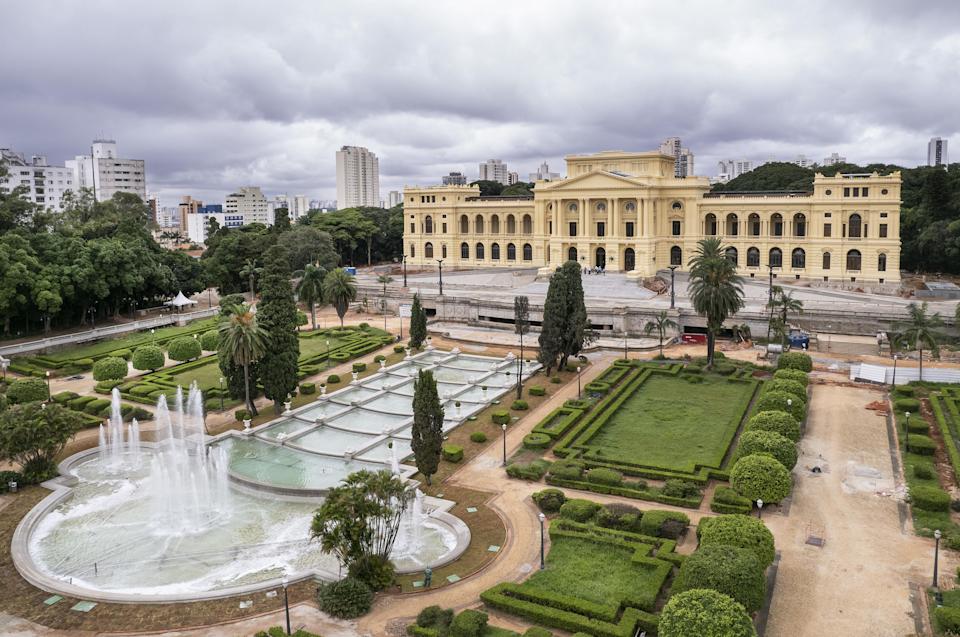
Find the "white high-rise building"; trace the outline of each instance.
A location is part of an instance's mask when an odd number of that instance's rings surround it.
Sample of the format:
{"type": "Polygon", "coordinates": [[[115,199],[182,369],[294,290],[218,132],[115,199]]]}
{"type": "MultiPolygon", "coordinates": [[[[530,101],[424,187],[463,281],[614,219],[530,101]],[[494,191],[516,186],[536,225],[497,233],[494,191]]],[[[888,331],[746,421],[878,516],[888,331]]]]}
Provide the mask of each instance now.
{"type": "Polygon", "coordinates": [[[510,185],[510,173],[507,165],[501,159],[490,159],[485,162],[479,164],[479,180],[496,181],[505,185],[510,185]]]}
{"type": "Polygon", "coordinates": [[[448,175],[442,176],[442,185],[447,186],[462,186],[467,184],[466,176],[460,172],[450,172],[448,175]]]}
{"type": "Polygon", "coordinates": [[[377,207],[380,203],[379,184],[379,165],[377,156],[364,147],[344,146],[336,154],[337,205],[339,209],[363,206],[377,207]]]}
{"type": "Polygon", "coordinates": [[[838,164],[842,164],[847,162],[847,158],[838,154],[838,153],[834,152],[828,157],[824,158],[822,166],[830,166],[838,164]]]}
{"type": "Polygon", "coordinates": [[[928,166],[946,166],[949,164],[948,151],[948,140],[937,137],[932,137],[928,143],[928,166]]]}
{"type": "Polygon", "coordinates": [[[388,196],[388,207],[392,208],[393,207],[403,203],[403,195],[401,191],[389,191],[388,196]]]}
{"type": "Polygon", "coordinates": [[[118,158],[116,141],[100,139],[93,142],[90,155],[80,155],[64,163],[74,172],[74,181],[78,188],[91,188],[97,201],[108,201],[116,192],[125,192],[137,195],[146,202],[145,162],[142,160],[118,158]]]}
{"type": "Polygon", "coordinates": [[[534,182],[544,180],[551,181],[559,179],[560,177],[559,173],[551,173],[548,164],[545,160],[539,167],[537,172],[529,173],[528,178],[529,182],[534,182]]]}
{"type": "Polygon", "coordinates": [[[756,167],[753,161],[748,159],[728,159],[718,161],[718,174],[717,181],[724,183],[752,170],[756,167]]]}
{"type": "Polygon", "coordinates": [[[293,222],[306,215],[309,209],[309,204],[306,195],[297,195],[293,197],[289,211],[289,217],[292,223],[293,222]]]}
{"type": "Polygon", "coordinates": [[[8,175],[4,178],[0,178],[0,189],[11,193],[15,188],[23,187],[25,197],[42,208],[59,212],[63,210],[63,198],[67,191],[76,191],[73,169],[63,166],[49,166],[44,156],[33,156],[29,161],[21,154],[8,149],[0,149],[0,163],[5,163],[8,175]]]}
{"type": "Polygon", "coordinates": [[[669,155],[675,158],[675,177],[680,178],[690,177],[694,176],[694,155],[689,149],[682,147],[681,140],[679,137],[669,137],[661,144],[659,149],[662,154],[669,155]]]}
{"type": "Polygon", "coordinates": [[[254,223],[260,223],[266,225],[272,225],[274,220],[271,209],[265,196],[259,187],[248,186],[239,188],[238,191],[227,196],[224,208],[224,214],[229,218],[243,217],[243,225],[254,223]]]}

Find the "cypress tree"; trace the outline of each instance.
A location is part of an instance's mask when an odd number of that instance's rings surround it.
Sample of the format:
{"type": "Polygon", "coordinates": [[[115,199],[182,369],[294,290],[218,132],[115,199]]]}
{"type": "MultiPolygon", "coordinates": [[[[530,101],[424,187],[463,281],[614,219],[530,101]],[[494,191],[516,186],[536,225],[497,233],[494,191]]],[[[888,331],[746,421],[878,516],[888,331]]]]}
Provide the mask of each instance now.
{"type": "Polygon", "coordinates": [[[419,348],[423,345],[427,335],[426,320],[426,314],[420,302],[419,295],[414,293],[411,313],[410,334],[409,346],[414,349],[419,348]]]}
{"type": "Polygon", "coordinates": [[[539,338],[539,361],[545,367],[545,371],[548,376],[557,365],[557,361],[562,351],[564,327],[566,322],[567,282],[562,270],[558,268],[551,277],[544,305],[542,326],[539,338]]]}
{"type": "Polygon", "coordinates": [[[444,417],[444,412],[439,399],[436,382],[431,371],[421,370],[414,384],[412,438],[411,447],[414,453],[417,469],[425,476],[427,484],[431,485],[431,476],[436,473],[441,455],[443,436],[442,428],[444,417]]]}
{"type": "Polygon", "coordinates": [[[576,262],[568,261],[561,268],[560,273],[565,280],[564,290],[566,295],[564,306],[564,324],[562,332],[560,368],[565,367],[568,357],[579,355],[585,344],[594,338],[586,312],[580,266],[576,262]]]}
{"type": "Polygon", "coordinates": [[[296,389],[299,353],[299,342],[297,334],[297,310],[290,281],[289,257],[288,250],[279,244],[270,248],[265,255],[265,264],[260,287],[261,300],[257,308],[257,322],[268,334],[267,351],[260,361],[260,377],[265,396],[274,401],[275,412],[280,414],[282,402],[296,389]]]}

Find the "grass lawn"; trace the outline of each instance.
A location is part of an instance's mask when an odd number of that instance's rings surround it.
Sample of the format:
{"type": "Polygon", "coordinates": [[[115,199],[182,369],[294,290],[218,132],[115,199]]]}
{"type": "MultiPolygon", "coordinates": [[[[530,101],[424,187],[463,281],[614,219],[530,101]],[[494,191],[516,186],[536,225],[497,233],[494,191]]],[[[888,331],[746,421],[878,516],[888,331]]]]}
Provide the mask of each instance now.
{"type": "Polygon", "coordinates": [[[326,342],[329,341],[329,350],[332,351],[346,343],[346,339],[334,337],[326,337],[320,335],[310,338],[300,337],[300,359],[302,360],[319,354],[323,354],[327,352],[327,346],[326,342]]]}
{"type": "Polygon", "coordinates": [[[201,390],[218,387],[222,373],[219,367],[218,357],[214,355],[208,357],[207,364],[189,369],[179,374],[172,376],[172,379],[175,384],[189,387],[192,382],[196,381],[201,390]]]}
{"type": "Polygon", "coordinates": [[[677,471],[689,471],[697,464],[718,467],[739,424],[740,412],[753,390],[753,385],[729,381],[724,377],[704,375],[704,383],[692,384],[680,378],[655,373],[650,375],[618,409],[592,438],[584,443],[601,454],[606,459],[677,471]]]}

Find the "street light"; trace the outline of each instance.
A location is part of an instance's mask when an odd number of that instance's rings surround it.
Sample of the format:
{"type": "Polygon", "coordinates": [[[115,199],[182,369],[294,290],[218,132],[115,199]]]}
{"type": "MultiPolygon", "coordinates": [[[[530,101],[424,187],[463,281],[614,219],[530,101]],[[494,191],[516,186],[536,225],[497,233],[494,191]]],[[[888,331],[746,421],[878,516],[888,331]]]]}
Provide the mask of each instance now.
{"type": "Polygon", "coordinates": [[[329,369],[329,350],[330,342],[328,339],[325,341],[326,345],[326,354],[325,369],[329,369]]]}
{"type": "Polygon", "coordinates": [[[671,298],[670,309],[675,309],[675,289],[674,285],[675,277],[675,271],[678,266],[674,265],[668,267],[671,272],[671,298]]]}
{"type": "Polygon", "coordinates": [[[758,519],[762,519],[762,508],[764,503],[763,500],[758,498],[756,502],[758,509],[758,519]]]}
{"type": "Polygon", "coordinates": [[[403,254],[402,256],[401,254],[403,269],[403,283],[405,289],[407,286],[407,278],[406,259],[408,255],[403,254]]]}
{"type": "Polygon", "coordinates": [[[151,344],[155,345],[155,329],[151,328],[150,330],[151,338],[151,344]]]}
{"type": "Polygon", "coordinates": [[[49,370],[45,372],[45,374],[48,392],[48,397],[47,401],[48,403],[52,401],[52,398],[50,386],[50,380],[51,374],[49,370]]]}
{"type": "Polygon", "coordinates": [[[286,620],[286,634],[291,636],[291,628],[289,608],[288,595],[288,586],[289,582],[287,577],[285,574],[282,578],[281,582],[284,592],[284,600],[286,620]]]}
{"type": "Polygon", "coordinates": [[[909,449],[909,425],[911,413],[908,410],[905,414],[906,421],[905,426],[905,448],[909,449]]]}
{"type": "Polygon", "coordinates": [[[545,567],[544,550],[544,525],[545,517],[544,513],[540,512],[538,516],[540,524],[540,568],[542,571],[545,567]]]}
{"type": "Polygon", "coordinates": [[[2,368],[3,378],[3,382],[6,383],[6,370],[10,364],[10,360],[0,357],[0,368],[2,368]]]}
{"type": "Polygon", "coordinates": [[[503,423],[501,426],[503,433],[503,466],[506,466],[507,462],[506,451],[506,438],[507,424],[503,423]]]}
{"type": "Polygon", "coordinates": [[[438,263],[439,271],[439,296],[443,296],[442,270],[443,259],[435,259],[438,263]]]}
{"type": "Polygon", "coordinates": [[[578,399],[582,398],[581,385],[581,366],[577,366],[576,371],[577,371],[578,389],[578,399]]]}
{"type": "Polygon", "coordinates": [[[220,410],[223,411],[224,409],[224,386],[225,378],[221,376],[219,379],[220,395],[220,410]]]}
{"type": "Polygon", "coordinates": [[[894,386],[895,388],[896,382],[896,372],[897,368],[898,354],[895,353],[893,356],[894,363],[893,372],[892,386],[894,386]]]}

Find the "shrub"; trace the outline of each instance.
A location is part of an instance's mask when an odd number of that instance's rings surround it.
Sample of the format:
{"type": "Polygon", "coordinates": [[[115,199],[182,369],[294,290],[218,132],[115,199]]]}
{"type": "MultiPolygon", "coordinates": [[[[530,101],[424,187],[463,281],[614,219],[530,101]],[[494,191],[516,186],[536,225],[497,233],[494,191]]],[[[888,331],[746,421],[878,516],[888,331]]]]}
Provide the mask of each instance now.
{"type": "Polygon", "coordinates": [[[118,386],[124,383],[124,379],[115,379],[113,380],[107,380],[96,383],[94,389],[95,392],[103,394],[110,394],[113,388],[118,386]]]}
{"type": "Polygon", "coordinates": [[[906,421],[906,427],[911,434],[916,433],[926,435],[929,431],[929,424],[922,418],[918,417],[906,421]]]}
{"type": "Polygon", "coordinates": [[[481,637],[486,630],[488,618],[488,614],[472,609],[466,609],[458,614],[453,620],[447,633],[448,637],[481,637]]]}
{"type": "Polygon", "coordinates": [[[116,380],[125,378],[128,371],[128,365],[125,359],[118,357],[109,356],[101,359],[96,362],[93,367],[93,376],[95,381],[116,380]]]}
{"type": "Polygon", "coordinates": [[[797,452],[796,443],[776,432],[760,430],[745,431],[741,436],[737,452],[739,458],[758,453],[765,453],[771,455],[787,469],[792,470],[797,461],[797,452]]]}
{"type": "Polygon", "coordinates": [[[337,374],[330,374],[327,378],[326,380],[327,384],[335,384],[341,382],[341,377],[337,374]]]}
{"type": "Polygon", "coordinates": [[[938,487],[923,485],[916,485],[909,488],[910,498],[913,506],[924,511],[939,512],[945,512],[949,510],[950,506],[950,498],[949,494],[938,487]]]}
{"type": "Polygon", "coordinates": [[[778,503],[789,495],[792,485],[792,481],[790,473],[781,463],[771,456],[762,454],[753,454],[739,459],[735,464],[730,475],[731,486],[740,494],[754,502],[760,498],[766,503],[778,503]]]}
{"type": "Polygon", "coordinates": [[[365,371],[367,368],[367,364],[364,362],[355,362],[352,366],[352,371],[358,373],[365,371]]]}
{"type": "Polygon", "coordinates": [[[235,419],[240,422],[251,418],[250,412],[246,409],[239,409],[234,412],[235,414],[235,419]]]}
{"type": "Polygon", "coordinates": [[[894,386],[893,392],[894,396],[902,398],[909,398],[915,396],[915,387],[908,385],[894,386]]]}
{"type": "Polygon", "coordinates": [[[527,401],[518,399],[513,401],[511,405],[511,410],[527,410],[529,407],[527,401]]]}
{"type": "Polygon", "coordinates": [[[439,633],[446,634],[448,628],[454,617],[454,611],[451,609],[443,609],[438,606],[434,605],[424,608],[418,615],[416,621],[416,625],[424,628],[431,628],[436,629],[439,633]]]}
{"type": "Polygon", "coordinates": [[[894,409],[899,412],[908,412],[918,413],[920,410],[920,401],[915,398],[900,398],[894,401],[894,409]]]}
{"type": "Polygon", "coordinates": [[[19,486],[25,484],[24,479],[21,473],[15,471],[11,471],[0,471],[0,493],[5,493],[9,491],[9,482],[16,482],[19,486]]]}
{"type": "Polygon", "coordinates": [[[78,397],[67,401],[66,405],[69,409],[77,411],[83,411],[83,409],[86,404],[95,400],[95,397],[89,396],[78,396],[78,397]]]}
{"type": "Polygon", "coordinates": [[[583,465],[579,462],[567,460],[561,460],[552,464],[550,471],[550,475],[559,479],[578,480],[582,479],[583,465]]]}
{"type": "Polygon", "coordinates": [[[762,411],[758,410],[758,413],[751,417],[746,426],[746,431],[771,431],[779,434],[794,442],[798,442],[801,436],[800,429],[798,422],[794,417],[785,411],[781,410],[776,410],[762,411]]]}
{"type": "Polygon", "coordinates": [[[499,425],[505,424],[509,423],[511,418],[509,412],[505,410],[499,410],[492,412],[491,417],[492,422],[499,425]]]}
{"type": "Polygon", "coordinates": [[[783,411],[792,415],[797,422],[801,422],[805,415],[805,404],[794,396],[786,392],[778,391],[768,391],[763,394],[756,403],[756,412],[771,411],[783,411]]]}
{"type": "Polygon", "coordinates": [[[919,479],[926,480],[932,479],[934,474],[933,469],[931,466],[924,464],[915,464],[913,467],[913,472],[915,477],[919,479]]]}
{"type": "Polygon", "coordinates": [[[538,626],[534,626],[529,628],[524,632],[522,637],[553,637],[553,633],[546,629],[538,626]]]}
{"type": "Polygon", "coordinates": [[[523,447],[531,449],[543,449],[549,446],[551,439],[548,435],[544,433],[535,432],[526,435],[523,439],[523,447]]]}
{"type": "Polygon", "coordinates": [[[551,377],[550,382],[554,384],[559,384],[563,381],[562,380],[559,376],[555,375],[551,377]]]}
{"type": "Polygon", "coordinates": [[[383,590],[392,584],[395,574],[395,568],[390,560],[375,554],[367,554],[355,560],[349,567],[348,572],[349,576],[363,582],[373,591],[383,590]]]}
{"type": "Polygon", "coordinates": [[[728,595],[742,604],[749,613],[759,610],[762,606],[765,594],[765,585],[762,567],[755,554],[748,550],[723,544],[716,544],[701,547],[684,560],[670,590],[675,594],[694,589],[711,589],[728,595]]]}
{"type": "Polygon", "coordinates": [[[766,392],[777,391],[781,391],[790,394],[799,400],[805,403],[807,402],[806,388],[803,384],[793,380],[780,378],[768,381],[765,386],[766,392]]]}
{"type": "Polygon", "coordinates": [[[208,351],[218,351],[220,336],[218,330],[213,329],[204,332],[200,338],[200,344],[203,350],[208,351]]]}
{"type": "Polygon", "coordinates": [[[792,369],[778,369],[773,374],[774,380],[788,380],[800,383],[805,389],[809,383],[809,377],[807,373],[800,370],[792,369]]]}
{"type": "Polygon", "coordinates": [[[153,418],[153,414],[145,409],[138,407],[134,407],[127,416],[131,419],[135,418],[140,421],[149,420],[153,418]]]}
{"type": "Polygon", "coordinates": [[[381,354],[379,354],[374,357],[373,361],[378,364],[386,360],[385,356],[381,354]]]}
{"type": "Polygon", "coordinates": [[[394,353],[401,353],[405,352],[406,348],[404,345],[400,344],[396,345],[394,345],[393,349],[394,353]]]}
{"type": "Polygon", "coordinates": [[[165,357],[163,351],[159,347],[151,345],[146,345],[138,347],[134,352],[132,359],[133,368],[137,370],[146,371],[144,370],[154,371],[163,367],[165,361],[165,357]]]}
{"type": "Polygon", "coordinates": [[[528,391],[531,396],[541,397],[546,395],[546,388],[541,386],[531,386],[528,391]]]}
{"type": "Polygon", "coordinates": [[[800,352],[790,352],[780,355],[778,361],[778,369],[793,369],[805,372],[811,372],[813,367],[811,358],[808,354],[800,352]]]}
{"type": "Polygon", "coordinates": [[[335,617],[347,619],[356,618],[368,612],[373,598],[373,594],[369,587],[360,580],[351,577],[347,577],[339,581],[321,584],[318,588],[317,598],[320,609],[324,612],[335,617]]]}
{"type": "Polygon", "coordinates": [[[775,556],[775,548],[773,535],[762,521],[752,516],[736,515],[722,515],[715,517],[708,517],[702,518],[697,530],[699,541],[701,547],[716,544],[732,546],[753,551],[763,569],[773,563],[775,556]]]}
{"type": "MultiPolygon", "coordinates": [[[[715,489],[713,500],[711,503],[711,511],[718,513],[749,513],[752,507],[752,503],[746,498],[738,494],[735,490],[728,486],[720,485],[715,489]]],[[[700,530],[700,526],[698,526],[698,533],[700,530]]]]}
{"type": "Polygon", "coordinates": [[[300,383],[299,387],[301,394],[314,394],[316,391],[316,384],[312,382],[308,382],[304,383],[300,383]]]}
{"type": "Polygon", "coordinates": [[[105,408],[109,408],[111,405],[111,401],[103,398],[91,401],[84,406],[83,411],[91,415],[98,415],[102,413],[105,408]]]}
{"type": "Polygon", "coordinates": [[[122,358],[128,362],[132,357],[132,350],[125,348],[114,351],[111,354],[111,356],[122,358]]]}
{"type": "Polygon", "coordinates": [[[351,358],[351,354],[347,352],[342,352],[336,351],[329,354],[329,359],[338,362],[343,362],[348,360],[351,358]]]}
{"type": "Polygon", "coordinates": [[[481,431],[475,431],[470,434],[470,438],[471,442],[478,443],[482,443],[487,441],[487,437],[485,433],[481,431]]]}
{"type": "Polygon", "coordinates": [[[934,455],[936,448],[935,442],[928,436],[920,434],[914,434],[910,435],[906,445],[908,451],[914,453],[921,455],[934,455]]]}
{"type": "Polygon", "coordinates": [[[75,392],[67,391],[57,393],[52,396],[52,400],[57,403],[62,404],[66,403],[71,400],[76,398],[79,396],[75,392]]]}
{"type": "Polygon", "coordinates": [[[679,498],[689,498],[699,496],[700,492],[699,488],[692,482],[676,479],[667,479],[662,489],[663,495],[679,498]]]}
{"type": "Polygon", "coordinates": [[[542,459],[538,459],[528,464],[520,463],[512,463],[506,467],[506,472],[509,477],[535,481],[539,481],[546,473],[550,466],[550,462],[542,459]]]}
{"type": "Polygon", "coordinates": [[[542,512],[550,514],[558,512],[567,499],[563,491],[555,488],[549,488],[536,492],[532,494],[532,498],[542,512]]]}
{"type": "Polygon", "coordinates": [[[42,379],[38,378],[21,378],[13,381],[9,386],[6,393],[7,399],[14,404],[19,404],[44,400],[48,399],[48,391],[46,382],[42,379]]]}
{"type": "Polygon", "coordinates": [[[185,361],[199,358],[202,354],[202,348],[199,339],[186,336],[175,338],[168,344],[168,355],[170,359],[178,361],[185,361]]]}
{"type": "Polygon", "coordinates": [[[91,358],[82,358],[80,359],[76,359],[73,363],[74,366],[80,369],[87,370],[92,369],[95,361],[91,358]]]}
{"type": "Polygon", "coordinates": [[[936,622],[939,626],[940,630],[948,634],[960,634],[960,608],[949,606],[937,606],[934,610],[936,622]]]}
{"type": "Polygon", "coordinates": [[[644,512],[640,522],[640,533],[656,537],[664,537],[670,539],[676,539],[680,537],[689,524],[689,517],[685,514],[678,512],[654,509],[644,512]]]}
{"type": "Polygon", "coordinates": [[[737,367],[730,363],[720,363],[714,365],[713,370],[716,374],[727,376],[731,375],[737,371],[737,367]]]}
{"type": "Polygon", "coordinates": [[[617,529],[627,531],[637,531],[642,517],[642,512],[634,506],[618,503],[611,503],[605,505],[598,511],[596,516],[597,524],[603,527],[617,529]]]}
{"type": "Polygon", "coordinates": [[[621,473],[612,469],[601,467],[597,467],[588,471],[586,477],[588,482],[601,485],[616,486],[622,484],[623,478],[621,473]]]}
{"type": "Polygon", "coordinates": [[[592,501],[581,499],[569,499],[560,507],[559,511],[560,517],[571,519],[578,522],[586,522],[592,519],[600,508],[600,505],[592,501]]]}
{"type": "Polygon", "coordinates": [[[756,631],[750,618],[742,605],[730,597],[714,590],[691,590],[672,596],[661,612],[657,626],[657,633],[660,637],[756,637],[756,631]]]}
{"type": "Polygon", "coordinates": [[[463,458],[463,447],[458,445],[448,444],[442,445],[442,455],[445,460],[455,463],[460,462],[463,458]]]}

